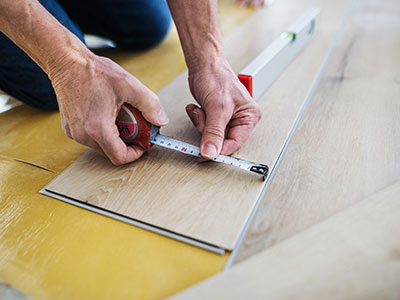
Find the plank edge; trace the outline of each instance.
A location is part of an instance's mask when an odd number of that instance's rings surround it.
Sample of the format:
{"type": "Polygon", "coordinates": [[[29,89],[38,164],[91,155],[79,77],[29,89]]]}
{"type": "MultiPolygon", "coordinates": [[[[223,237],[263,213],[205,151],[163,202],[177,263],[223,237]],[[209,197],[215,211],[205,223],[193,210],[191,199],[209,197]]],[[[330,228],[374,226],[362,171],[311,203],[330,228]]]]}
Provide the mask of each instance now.
{"type": "Polygon", "coordinates": [[[47,189],[47,185],[44,188],[40,190],[40,194],[53,198],[96,213],[129,224],[152,232],[196,247],[205,250],[215,253],[215,254],[224,255],[226,251],[231,249],[226,249],[181,235],[140,221],[120,215],[104,209],[82,202],[70,197],[62,195],[47,189]]]}

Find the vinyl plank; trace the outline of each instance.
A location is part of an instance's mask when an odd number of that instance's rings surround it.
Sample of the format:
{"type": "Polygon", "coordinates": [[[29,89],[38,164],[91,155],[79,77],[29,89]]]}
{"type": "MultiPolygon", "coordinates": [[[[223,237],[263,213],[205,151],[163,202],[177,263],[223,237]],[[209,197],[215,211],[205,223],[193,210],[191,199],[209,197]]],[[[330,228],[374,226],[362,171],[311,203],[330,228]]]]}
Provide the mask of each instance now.
{"type": "Polygon", "coordinates": [[[172,299],[205,299],[211,296],[216,299],[400,299],[400,262],[399,258],[400,244],[400,229],[398,222],[400,215],[400,181],[374,194],[351,207],[295,236],[273,247],[262,252],[224,272],[217,275],[177,295],[172,299]]]}
{"type": "MultiPolygon", "coordinates": [[[[234,248],[242,230],[265,184],[257,176],[219,164],[212,162],[197,164],[194,158],[170,151],[153,147],[145,156],[136,162],[120,167],[114,167],[104,158],[90,151],[81,157],[46,187],[48,190],[170,231],[230,250],[234,248]]],[[[299,1],[295,3],[283,0],[266,9],[260,10],[225,40],[225,47],[228,58],[237,72],[241,69],[291,23],[312,7],[321,7],[322,15],[316,37],[310,44],[288,68],[271,88],[259,101],[264,117],[247,143],[235,156],[274,166],[300,111],[312,83],[324,59],[332,39],[339,26],[349,1],[299,1]]],[[[185,72],[158,94],[170,118],[169,125],[162,129],[161,133],[198,145],[200,137],[193,127],[185,113],[184,106],[193,101],[187,86],[187,75],[185,72]]]]}
{"type": "Polygon", "coordinates": [[[323,77],[298,127],[280,167],[239,251],[233,263],[244,260],[256,253],[298,233],[349,206],[400,178],[400,72],[400,2],[392,0],[379,1],[369,0],[355,2],[323,77]]]}

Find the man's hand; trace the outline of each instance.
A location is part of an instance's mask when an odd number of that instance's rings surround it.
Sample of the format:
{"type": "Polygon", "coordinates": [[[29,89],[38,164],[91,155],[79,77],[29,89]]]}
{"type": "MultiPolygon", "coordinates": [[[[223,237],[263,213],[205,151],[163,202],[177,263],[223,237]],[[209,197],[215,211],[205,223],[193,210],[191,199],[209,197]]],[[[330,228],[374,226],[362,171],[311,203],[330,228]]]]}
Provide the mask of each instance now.
{"type": "Polygon", "coordinates": [[[166,124],[168,119],[160,104],[158,97],[135,78],[109,59],[97,56],[90,52],[82,42],[66,28],[59,23],[37,0],[0,0],[0,29],[36,62],[50,78],[56,93],[61,115],[63,129],[69,137],[104,154],[116,165],[130,162],[140,157],[145,151],[139,147],[126,146],[119,137],[119,133],[115,123],[117,115],[123,103],[127,102],[141,111],[145,119],[154,124],[161,126],[166,124]]]}
{"type": "Polygon", "coordinates": [[[222,154],[230,154],[239,149],[248,138],[252,130],[261,118],[261,113],[259,107],[251,98],[245,88],[240,82],[225,59],[221,34],[218,23],[217,0],[192,1],[182,0],[167,0],[176,25],[181,42],[189,72],[189,83],[192,94],[200,106],[188,105],[186,109],[189,116],[196,127],[203,135],[200,147],[202,157],[212,159],[222,152],[222,154]]]}
{"type": "Polygon", "coordinates": [[[165,125],[168,121],[167,116],[160,104],[158,97],[135,78],[109,59],[91,54],[83,59],[80,55],[71,62],[71,57],[63,61],[58,61],[56,65],[49,70],[49,75],[56,93],[59,106],[63,129],[67,136],[107,156],[113,164],[118,165],[137,160],[144,152],[143,148],[136,146],[126,146],[119,137],[119,133],[115,123],[117,115],[122,105],[126,102],[140,110],[147,121],[159,126],[165,125]]]}
{"type": "Polygon", "coordinates": [[[216,157],[220,152],[226,156],[238,150],[247,140],[252,130],[261,118],[261,112],[258,105],[252,98],[231,69],[228,63],[223,59],[219,59],[213,63],[205,66],[189,75],[189,83],[192,94],[201,107],[191,104],[186,107],[187,112],[194,125],[202,135],[202,139],[200,147],[202,156],[209,159],[216,157]]]}

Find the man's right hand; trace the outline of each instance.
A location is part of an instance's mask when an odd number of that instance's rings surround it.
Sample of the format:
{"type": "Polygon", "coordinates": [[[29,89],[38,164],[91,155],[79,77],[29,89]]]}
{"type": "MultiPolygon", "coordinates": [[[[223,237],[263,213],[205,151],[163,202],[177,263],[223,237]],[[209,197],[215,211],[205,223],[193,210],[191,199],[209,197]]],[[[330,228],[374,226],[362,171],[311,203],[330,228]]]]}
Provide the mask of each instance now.
{"type": "Polygon", "coordinates": [[[165,125],[169,119],[160,104],[158,97],[135,78],[109,59],[98,56],[89,51],[81,41],[59,22],[36,0],[0,0],[0,30],[37,63],[49,77],[55,90],[60,110],[63,131],[71,138],[104,154],[116,165],[127,163],[138,159],[145,151],[138,146],[126,146],[119,137],[119,133],[115,121],[120,109],[124,102],[128,103],[140,110],[147,121],[159,126],[165,125]]]}
{"type": "Polygon", "coordinates": [[[121,107],[124,103],[128,103],[140,110],[147,121],[158,126],[166,125],[168,118],[161,105],[158,97],[137,79],[108,58],[98,56],[88,51],[84,58],[80,55],[69,55],[52,66],[48,73],[56,93],[60,111],[62,127],[67,136],[107,156],[113,164],[118,165],[136,160],[146,151],[139,146],[128,146],[120,139],[118,130],[115,121],[121,107]]]}

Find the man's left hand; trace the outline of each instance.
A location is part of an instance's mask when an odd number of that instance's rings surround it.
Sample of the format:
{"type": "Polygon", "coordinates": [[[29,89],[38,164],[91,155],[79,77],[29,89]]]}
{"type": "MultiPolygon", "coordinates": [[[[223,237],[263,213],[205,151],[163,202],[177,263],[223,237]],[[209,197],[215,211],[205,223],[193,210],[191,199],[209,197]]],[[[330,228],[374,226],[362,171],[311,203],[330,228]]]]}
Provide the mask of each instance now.
{"type": "Polygon", "coordinates": [[[221,154],[228,155],[238,150],[246,141],[254,128],[261,118],[261,112],[259,106],[251,97],[246,89],[238,79],[225,59],[221,58],[200,68],[193,72],[189,68],[189,83],[192,94],[196,100],[201,106],[199,107],[193,104],[187,105],[186,110],[195,127],[202,135],[202,140],[200,146],[202,156],[207,159],[212,159],[221,154]]]}

